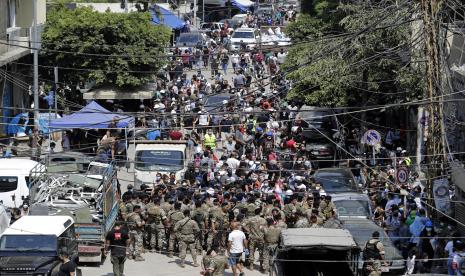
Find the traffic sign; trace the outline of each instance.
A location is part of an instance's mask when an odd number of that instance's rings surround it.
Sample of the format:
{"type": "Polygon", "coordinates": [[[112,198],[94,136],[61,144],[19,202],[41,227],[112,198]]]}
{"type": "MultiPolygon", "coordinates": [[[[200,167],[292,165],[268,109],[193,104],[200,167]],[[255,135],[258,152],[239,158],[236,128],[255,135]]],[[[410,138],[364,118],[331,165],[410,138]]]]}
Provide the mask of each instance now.
{"type": "Polygon", "coordinates": [[[403,168],[399,168],[396,175],[397,181],[398,183],[402,184],[407,182],[409,173],[407,169],[403,168]]]}
{"type": "Polygon", "coordinates": [[[375,130],[370,130],[366,131],[362,138],[362,143],[369,144],[367,145],[373,146],[380,143],[381,141],[381,136],[379,132],[375,130]]]}

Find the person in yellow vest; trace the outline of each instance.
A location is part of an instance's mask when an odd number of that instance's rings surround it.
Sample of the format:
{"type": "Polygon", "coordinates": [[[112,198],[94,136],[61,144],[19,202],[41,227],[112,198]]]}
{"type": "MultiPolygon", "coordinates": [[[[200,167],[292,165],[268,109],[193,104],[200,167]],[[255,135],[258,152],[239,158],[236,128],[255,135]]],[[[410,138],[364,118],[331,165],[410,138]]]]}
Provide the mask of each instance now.
{"type": "Polygon", "coordinates": [[[204,147],[205,147],[209,146],[213,151],[216,147],[216,136],[212,133],[212,129],[208,129],[207,132],[208,133],[204,135],[204,147]]]}

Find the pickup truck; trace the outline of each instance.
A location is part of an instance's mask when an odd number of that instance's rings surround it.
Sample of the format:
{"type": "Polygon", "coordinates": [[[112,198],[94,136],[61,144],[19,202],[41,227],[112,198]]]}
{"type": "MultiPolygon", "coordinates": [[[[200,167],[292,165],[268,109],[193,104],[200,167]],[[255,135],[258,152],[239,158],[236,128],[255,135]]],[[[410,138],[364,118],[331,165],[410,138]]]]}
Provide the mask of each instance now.
{"type": "Polygon", "coordinates": [[[39,173],[31,172],[31,183],[35,184],[31,188],[33,196],[31,199],[30,215],[47,215],[51,216],[62,215],[67,215],[73,217],[79,262],[90,263],[100,263],[103,255],[104,242],[106,233],[112,229],[117,217],[118,208],[117,201],[119,196],[118,191],[115,167],[111,164],[95,162],[90,162],[87,172],[84,174],[68,174],[65,178],[64,176],[56,177],[59,172],[55,164],[52,174],[47,173],[47,169],[43,170],[39,173]]]}
{"type": "Polygon", "coordinates": [[[293,228],[291,229],[284,229],[281,234],[281,241],[274,253],[270,266],[270,276],[283,276],[288,275],[297,276],[320,275],[356,275],[359,255],[360,250],[351,234],[347,230],[327,228],[293,228]],[[335,262],[327,262],[322,260],[329,260],[335,262]]]}
{"type": "Polygon", "coordinates": [[[172,172],[176,174],[176,179],[183,179],[188,167],[192,163],[193,155],[188,146],[186,141],[160,140],[150,141],[152,140],[135,140],[135,153],[133,158],[134,162],[134,188],[139,190],[142,184],[153,184],[157,173],[168,174],[172,172]]]}

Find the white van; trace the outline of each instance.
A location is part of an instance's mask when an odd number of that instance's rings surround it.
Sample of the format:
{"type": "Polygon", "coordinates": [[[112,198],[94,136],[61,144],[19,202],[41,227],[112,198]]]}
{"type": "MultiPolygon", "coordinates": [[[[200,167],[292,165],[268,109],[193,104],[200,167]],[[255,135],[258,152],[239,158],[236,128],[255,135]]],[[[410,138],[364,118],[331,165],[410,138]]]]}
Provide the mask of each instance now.
{"type": "Polygon", "coordinates": [[[7,159],[0,159],[0,204],[3,204],[5,207],[10,208],[20,207],[25,199],[29,196],[29,177],[31,170],[39,163],[30,159],[10,158],[7,159]]]}
{"type": "Polygon", "coordinates": [[[231,42],[231,50],[239,51],[241,48],[241,44],[244,43],[247,49],[251,49],[259,45],[260,43],[260,34],[259,30],[251,28],[237,28],[233,33],[230,40],[231,42]]]}
{"type": "Polygon", "coordinates": [[[168,174],[174,171],[177,179],[182,179],[187,169],[188,164],[192,158],[192,154],[188,151],[188,147],[186,141],[170,141],[136,141],[134,161],[135,181],[135,188],[139,189],[141,184],[154,184],[157,173],[168,174]]]}

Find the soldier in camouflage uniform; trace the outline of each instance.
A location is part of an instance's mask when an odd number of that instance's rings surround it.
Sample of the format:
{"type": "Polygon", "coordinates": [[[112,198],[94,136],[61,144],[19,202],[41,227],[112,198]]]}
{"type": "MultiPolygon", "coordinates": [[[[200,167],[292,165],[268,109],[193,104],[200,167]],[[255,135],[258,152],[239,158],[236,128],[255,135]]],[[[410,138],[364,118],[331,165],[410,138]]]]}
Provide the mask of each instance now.
{"type": "Polygon", "coordinates": [[[209,264],[206,269],[209,274],[207,275],[216,276],[221,276],[225,275],[225,269],[228,268],[228,262],[226,256],[222,255],[219,255],[213,250],[210,255],[211,257],[209,264]]]}
{"type": "Polygon", "coordinates": [[[262,267],[263,256],[264,242],[264,230],[267,224],[266,220],[260,216],[261,208],[256,208],[254,212],[254,216],[247,218],[244,222],[244,226],[243,228],[244,232],[248,233],[249,247],[249,269],[253,271],[253,266],[254,260],[255,250],[258,250],[259,254],[259,259],[262,267]]]}
{"type": "Polygon", "coordinates": [[[187,248],[189,248],[192,256],[193,262],[193,266],[195,267],[199,266],[197,261],[196,238],[200,230],[198,225],[195,221],[190,218],[190,210],[184,210],[183,214],[184,218],[176,223],[174,227],[174,231],[176,234],[179,241],[179,245],[181,264],[180,262],[181,267],[185,267],[184,263],[185,261],[187,248]]]}
{"type": "MultiPolygon", "coordinates": [[[[207,249],[211,249],[215,240],[218,241],[218,236],[223,234],[218,231],[222,231],[226,222],[226,224],[228,223],[224,219],[227,214],[224,213],[222,208],[219,206],[219,202],[216,198],[213,203],[214,203],[214,206],[209,209],[209,230],[207,236],[207,249]]],[[[213,245],[216,247],[220,246],[219,244],[215,244],[217,245],[213,245]]]]}
{"type": "Polygon", "coordinates": [[[149,226],[150,232],[150,245],[152,252],[156,249],[157,251],[161,251],[163,246],[163,239],[165,232],[164,224],[166,224],[167,217],[164,211],[160,206],[160,201],[157,197],[151,203],[147,204],[147,222],[149,226]]]}
{"type": "Polygon", "coordinates": [[[174,231],[174,227],[176,223],[185,218],[183,214],[180,210],[181,206],[181,202],[176,202],[174,205],[174,210],[170,211],[168,215],[169,224],[168,231],[169,238],[168,239],[168,257],[172,258],[173,256],[176,240],[176,232],[174,231]]]}
{"type": "Polygon", "coordinates": [[[134,258],[136,262],[137,261],[143,261],[144,259],[141,255],[143,247],[143,235],[142,230],[145,224],[145,223],[142,219],[140,214],[141,210],[140,206],[135,205],[132,213],[128,214],[128,222],[129,234],[131,241],[129,248],[129,254],[128,258],[130,259],[134,258]]]}
{"type": "Polygon", "coordinates": [[[263,269],[265,272],[269,272],[270,264],[270,257],[276,249],[278,245],[282,228],[274,224],[274,223],[273,219],[269,218],[267,220],[267,227],[264,232],[264,242],[263,265],[263,269]]]}
{"type": "Polygon", "coordinates": [[[196,247],[199,253],[200,254],[201,254],[205,244],[206,235],[206,231],[208,214],[208,210],[203,206],[201,201],[199,200],[195,202],[195,207],[192,212],[192,219],[194,219],[197,223],[199,225],[200,231],[197,238],[196,239],[196,247]]]}
{"type": "Polygon", "coordinates": [[[333,215],[333,211],[336,211],[336,207],[332,201],[330,200],[332,199],[331,196],[327,195],[320,203],[319,208],[320,213],[322,214],[325,220],[331,218],[333,215]]]}
{"type": "Polygon", "coordinates": [[[126,205],[129,201],[130,197],[127,193],[118,203],[118,216],[120,221],[126,221],[128,216],[128,210],[126,206],[126,205]]]}
{"type": "Polygon", "coordinates": [[[297,220],[295,224],[294,223],[294,228],[309,228],[310,226],[309,222],[306,216],[300,211],[300,210],[296,212],[297,220]]]}

